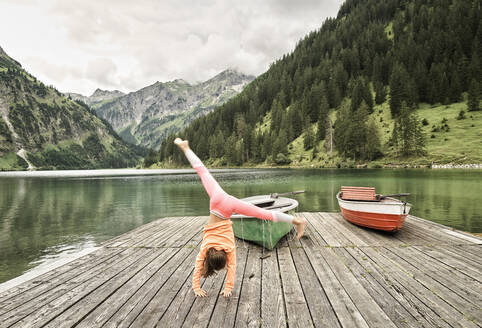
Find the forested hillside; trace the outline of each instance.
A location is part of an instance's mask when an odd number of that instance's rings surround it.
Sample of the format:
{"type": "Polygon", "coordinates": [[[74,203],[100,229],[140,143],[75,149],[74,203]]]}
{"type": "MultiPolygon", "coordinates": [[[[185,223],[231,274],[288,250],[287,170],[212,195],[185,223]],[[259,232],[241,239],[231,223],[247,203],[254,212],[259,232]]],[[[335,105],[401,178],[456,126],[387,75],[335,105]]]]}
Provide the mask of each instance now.
{"type": "MultiPolygon", "coordinates": [[[[482,69],[482,43],[481,2],[477,0],[347,0],[341,7],[336,18],[327,19],[318,30],[311,33],[298,43],[294,51],[272,64],[268,71],[249,84],[242,93],[208,115],[193,122],[181,135],[189,140],[194,151],[204,160],[209,160],[219,164],[240,165],[244,163],[267,163],[288,164],[296,160],[295,152],[301,147],[313,157],[334,156],[347,160],[367,162],[375,159],[430,156],[430,139],[449,139],[437,133],[449,129],[443,108],[456,108],[460,120],[471,118],[474,122],[467,125],[467,138],[480,136],[479,118],[482,69]],[[418,114],[426,106],[440,110],[440,115],[430,112],[431,120],[423,120],[418,114]]],[[[173,134],[162,145],[159,152],[151,152],[145,161],[148,165],[157,161],[165,163],[183,163],[182,155],[173,148],[173,134]]],[[[467,141],[480,148],[480,139],[467,141]]]]}
{"type": "Polygon", "coordinates": [[[26,160],[35,168],[54,169],[101,168],[136,166],[140,159],[141,151],[125,143],[114,131],[108,122],[97,117],[94,111],[90,109],[86,104],[68,99],[54,88],[45,85],[23,69],[20,64],[11,58],[0,48],[0,170],[23,169],[28,167],[26,160]]]}

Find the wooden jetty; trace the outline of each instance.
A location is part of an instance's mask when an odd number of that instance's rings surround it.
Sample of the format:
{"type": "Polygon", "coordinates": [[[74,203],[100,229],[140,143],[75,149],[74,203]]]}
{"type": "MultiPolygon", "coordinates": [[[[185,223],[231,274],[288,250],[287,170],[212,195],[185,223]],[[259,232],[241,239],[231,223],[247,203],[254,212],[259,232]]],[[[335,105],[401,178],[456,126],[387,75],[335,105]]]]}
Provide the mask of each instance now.
{"type": "Polygon", "coordinates": [[[191,290],[191,281],[194,264],[201,240],[201,230],[208,217],[181,217],[160,219],[106,242],[96,251],[0,294],[0,327],[259,327],[481,327],[482,239],[409,215],[403,230],[393,235],[358,227],[347,222],[337,213],[299,213],[309,221],[305,237],[298,241],[290,233],[272,252],[238,239],[237,244],[237,272],[233,296],[227,299],[219,295],[223,286],[225,271],[220,272],[216,277],[202,280],[202,287],[209,293],[207,298],[196,298],[191,290]]]}

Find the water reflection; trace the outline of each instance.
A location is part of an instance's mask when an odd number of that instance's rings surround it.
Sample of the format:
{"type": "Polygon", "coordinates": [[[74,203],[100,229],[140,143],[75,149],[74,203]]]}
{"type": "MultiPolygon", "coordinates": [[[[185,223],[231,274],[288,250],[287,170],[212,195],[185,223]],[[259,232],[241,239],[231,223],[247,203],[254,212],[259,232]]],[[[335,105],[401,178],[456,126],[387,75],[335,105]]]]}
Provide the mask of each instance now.
{"type": "MultiPolygon", "coordinates": [[[[182,171],[179,175],[113,177],[53,178],[0,178],[0,282],[10,279],[21,274],[35,265],[75,250],[94,245],[161,217],[176,216],[208,215],[208,198],[196,175],[182,171]]],[[[300,204],[298,211],[339,211],[335,196],[341,185],[375,186],[378,193],[411,192],[409,200],[414,205],[412,214],[463,230],[477,232],[482,232],[481,171],[450,170],[445,171],[429,170],[231,170],[214,174],[226,191],[238,197],[306,189],[306,194],[296,196],[300,204]]]]}

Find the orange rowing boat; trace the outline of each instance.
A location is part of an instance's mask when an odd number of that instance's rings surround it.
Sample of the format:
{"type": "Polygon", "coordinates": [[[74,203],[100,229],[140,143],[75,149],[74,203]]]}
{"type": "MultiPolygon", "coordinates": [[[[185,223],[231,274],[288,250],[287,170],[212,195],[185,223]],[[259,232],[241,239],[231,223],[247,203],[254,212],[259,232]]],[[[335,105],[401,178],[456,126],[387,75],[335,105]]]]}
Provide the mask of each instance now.
{"type": "MultiPolygon", "coordinates": [[[[401,229],[406,218],[412,206],[411,204],[389,196],[377,195],[374,187],[347,187],[343,186],[337,196],[338,203],[343,217],[348,221],[357,225],[379,230],[390,231],[397,231],[401,229]]],[[[397,194],[400,195],[409,195],[407,194],[397,194]]]]}

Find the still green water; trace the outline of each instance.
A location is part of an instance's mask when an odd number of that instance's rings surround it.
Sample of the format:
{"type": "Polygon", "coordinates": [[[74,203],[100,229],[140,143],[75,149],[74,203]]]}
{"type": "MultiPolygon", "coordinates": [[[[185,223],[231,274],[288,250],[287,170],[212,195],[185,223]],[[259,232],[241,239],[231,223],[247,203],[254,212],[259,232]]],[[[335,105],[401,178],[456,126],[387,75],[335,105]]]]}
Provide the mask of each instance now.
{"type": "MultiPolygon", "coordinates": [[[[117,177],[95,177],[85,178],[65,177],[60,170],[56,177],[0,177],[0,283],[20,275],[38,265],[87,248],[161,217],[174,216],[209,215],[208,198],[197,176],[193,174],[117,177]]],[[[459,229],[472,232],[482,232],[482,170],[425,170],[421,169],[373,170],[233,170],[214,174],[224,189],[229,193],[240,198],[258,194],[299,190],[307,190],[304,194],[294,196],[300,203],[298,211],[339,211],[335,196],[341,185],[374,186],[379,194],[403,192],[412,193],[408,199],[413,205],[411,214],[459,229]]]]}

